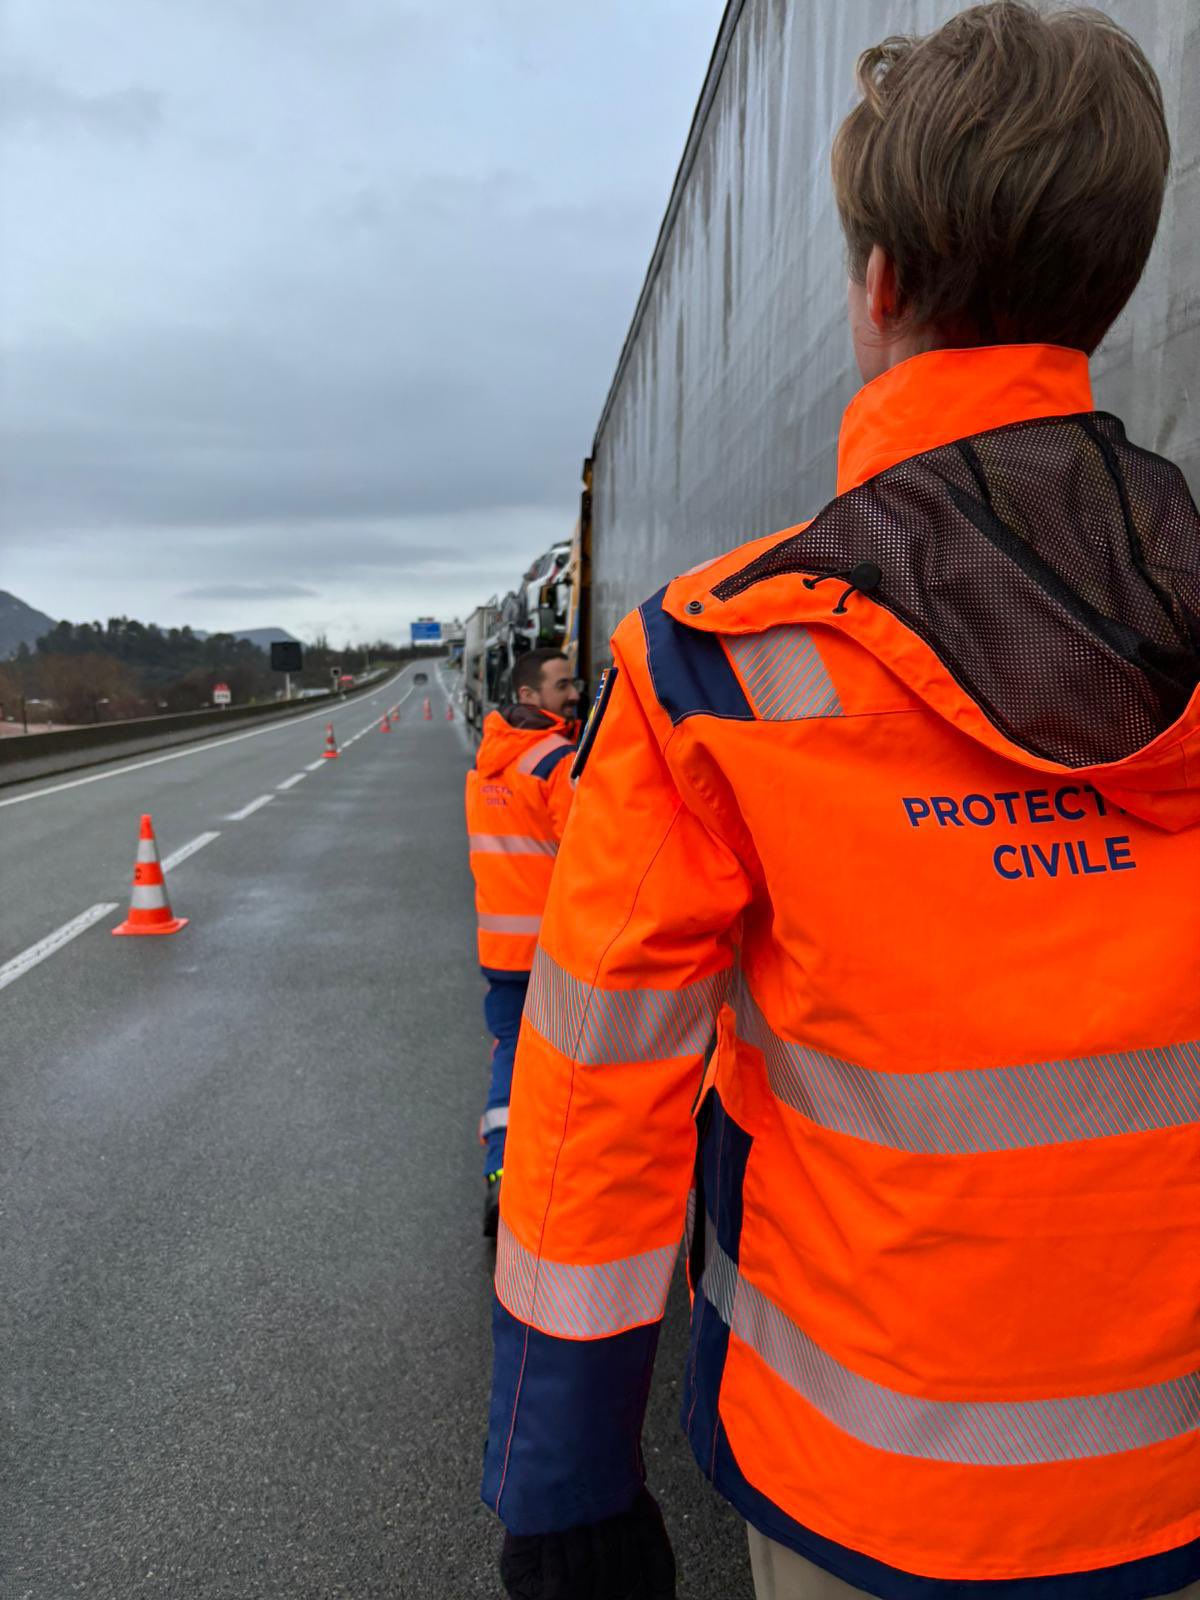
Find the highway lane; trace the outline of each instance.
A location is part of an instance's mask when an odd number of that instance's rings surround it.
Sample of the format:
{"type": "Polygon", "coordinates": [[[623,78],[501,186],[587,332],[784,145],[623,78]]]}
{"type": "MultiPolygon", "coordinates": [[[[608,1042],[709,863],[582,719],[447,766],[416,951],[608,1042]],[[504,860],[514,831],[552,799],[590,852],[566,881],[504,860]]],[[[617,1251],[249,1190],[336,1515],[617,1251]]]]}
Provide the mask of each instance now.
{"type": "MultiPolygon", "coordinates": [[[[112,940],[103,921],[0,991],[0,1190],[5,1317],[0,1320],[0,1591],[23,1600],[162,1600],[496,1596],[497,1525],[477,1500],[488,1369],[489,1250],[478,1237],[478,1151],[472,1134],[483,1095],[486,1054],[460,811],[465,748],[431,671],[434,722],[423,722],[415,692],[396,731],[363,735],[344,758],[279,789],[321,751],[322,721],[0,811],[0,870],[22,874],[23,894],[52,879],[53,904],[4,911],[7,945],[41,934],[97,897],[123,901],[139,811],[155,811],[166,852],[209,830],[220,835],[170,874],[174,905],[192,924],[167,940],[112,940]],[[237,824],[222,819],[269,790],[276,798],[237,824]],[[61,854],[52,870],[28,870],[45,840],[61,854]]],[[[685,1309],[676,1285],[645,1437],[650,1471],[676,1538],[686,1600],[741,1600],[749,1593],[740,1528],[699,1479],[677,1429],[685,1309]]],[[[351,736],[379,709],[359,703],[334,719],[351,736]]]]}
{"type": "Polygon", "coordinates": [[[332,721],[341,743],[407,694],[402,714],[413,717],[413,668],[408,668],[372,694],[306,715],[192,745],[0,790],[0,863],[5,891],[0,898],[0,966],[95,902],[120,900],[128,894],[139,818],[143,812],[152,813],[164,857],[205,831],[224,829],[228,818],[320,757],[326,722],[332,721]]]}

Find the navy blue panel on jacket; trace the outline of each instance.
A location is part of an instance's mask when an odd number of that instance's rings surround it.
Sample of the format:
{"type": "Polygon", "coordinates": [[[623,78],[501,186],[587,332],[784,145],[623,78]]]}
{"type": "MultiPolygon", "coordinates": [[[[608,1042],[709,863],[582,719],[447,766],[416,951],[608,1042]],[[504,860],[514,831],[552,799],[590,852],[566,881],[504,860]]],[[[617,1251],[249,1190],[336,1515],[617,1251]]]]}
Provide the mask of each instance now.
{"type": "Polygon", "coordinates": [[[558,747],[550,752],[537,763],[532,770],[532,776],[541,779],[547,779],[553,771],[562,760],[575,757],[575,746],[567,744],[558,747]]]}
{"type": "Polygon", "coordinates": [[[520,1535],[555,1532],[600,1521],[628,1510],[645,1480],[640,1438],[659,1330],[657,1322],[605,1338],[585,1340],[557,1339],[515,1320],[497,1298],[493,1312],[494,1373],[482,1497],[513,1533],[520,1535]]]}
{"type": "Polygon", "coordinates": [[[704,714],[733,720],[755,720],[755,715],[717,637],[689,629],[662,610],[665,587],[639,608],[647,645],[648,665],[657,699],[675,724],[691,715],[704,714]]]}
{"type": "MultiPolygon", "coordinates": [[[[716,1090],[710,1089],[698,1112],[699,1147],[695,1179],[696,1192],[690,1269],[694,1288],[701,1279],[706,1240],[714,1234],[724,1254],[736,1265],[739,1258],[743,1185],[752,1139],[726,1112],[716,1090]]],[[[682,1393],[681,1423],[699,1463],[712,1478],[719,1431],[718,1398],[729,1342],[729,1327],[708,1302],[701,1288],[695,1288],[685,1380],[682,1393]]]]}

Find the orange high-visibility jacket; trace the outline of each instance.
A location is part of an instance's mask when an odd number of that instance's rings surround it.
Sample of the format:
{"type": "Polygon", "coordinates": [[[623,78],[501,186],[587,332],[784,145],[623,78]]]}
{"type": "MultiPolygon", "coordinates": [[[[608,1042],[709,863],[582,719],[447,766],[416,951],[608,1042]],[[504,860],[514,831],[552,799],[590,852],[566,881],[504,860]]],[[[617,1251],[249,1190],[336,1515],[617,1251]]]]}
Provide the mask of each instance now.
{"type": "Polygon", "coordinates": [[[475,882],[479,962],[486,971],[529,972],[550,882],[573,793],[569,775],[574,747],[570,727],[562,718],[518,703],[486,717],[475,766],[466,779],[466,814],[471,868],[475,882]]]}
{"type": "Polygon", "coordinates": [[[517,1058],[497,1259],[496,1360],[484,1497],[517,1533],[596,1521],[628,1506],[643,1475],[638,1437],[658,1329],[687,1214],[692,1323],[682,1417],[700,1467],[751,1524],[862,1589],[907,1600],[986,1581],[989,1595],[1075,1599],[1162,1594],[1200,1578],[1200,516],[1177,469],[1128,443],[1117,419],[1093,410],[1083,355],[1031,346],[922,354],[865,387],[850,406],[841,438],[838,497],[812,522],[751,544],[670,585],[623,622],[612,641],[617,678],[582,771],[541,932],[517,1058]]]}

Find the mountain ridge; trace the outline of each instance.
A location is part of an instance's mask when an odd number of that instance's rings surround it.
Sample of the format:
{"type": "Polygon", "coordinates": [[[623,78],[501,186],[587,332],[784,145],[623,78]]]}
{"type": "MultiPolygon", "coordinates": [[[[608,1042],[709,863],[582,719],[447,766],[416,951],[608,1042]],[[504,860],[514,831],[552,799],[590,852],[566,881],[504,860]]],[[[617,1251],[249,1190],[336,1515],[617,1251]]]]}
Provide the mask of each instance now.
{"type": "MultiPolygon", "coordinates": [[[[22,643],[33,649],[38,638],[55,628],[58,620],[30,605],[9,591],[0,590],[0,661],[15,656],[22,643]]],[[[197,639],[211,638],[217,632],[229,633],[235,639],[247,641],[268,654],[271,642],[300,642],[286,629],[270,626],[240,630],[209,630],[191,629],[197,639]]]]}
{"type": "Polygon", "coordinates": [[[23,642],[32,649],[38,637],[54,628],[58,620],[33,607],[8,591],[0,590],[0,660],[7,659],[15,655],[23,642]]]}

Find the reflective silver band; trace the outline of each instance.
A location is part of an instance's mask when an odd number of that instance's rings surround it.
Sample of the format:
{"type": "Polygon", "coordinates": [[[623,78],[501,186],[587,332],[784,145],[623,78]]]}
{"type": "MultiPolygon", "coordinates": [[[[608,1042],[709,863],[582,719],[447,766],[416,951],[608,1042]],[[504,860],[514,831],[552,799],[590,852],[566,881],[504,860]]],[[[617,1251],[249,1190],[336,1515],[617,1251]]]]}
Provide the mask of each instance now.
{"type": "Polygon", "coordinates": [[[769,628],[758,634],[725,636],[724,643],[744,681],[760,717],[766,720],[795,720],[842,715],[842,711],[835,687],[808,629],[797,624],[769,628]]]}
{"type": "Polygon", "coordinates": [[[892,1073],[866,1069],[780,1036],[772,1030],[743,982],[736,996],[739,1035],[763,1053],[772,1090],[778,1098],[817,1125],[889,1147],[917,1153],[950,1154],[982,1153],[1077,1141],[1180,1126],[1200,1120],[1200,1044],[1193,1041],[1141,1050],[1018,1066],[938,1072],[892,1073]]]}
{"type": "Polygon", "coordinates": [[[501,1217],[497,1242],[496,1292],[504,1305],[517,1319],[552,1336],[584,1339],[610,1336],[661,1318],[679,1249],[678,1241],[640,1254],[591,1265],[566,1264],[538,1258],[517,1240],[501,1217]]]}
{"type": "Polygon", "coordinates": [[[469,834],[469,852],[474,853],[487,853],[521,855],[540,855],[555,856],[559,847],[555,840],[536,837],[504,834],[469,834]]]}
{"type": "Polygon", "coordinates": [[[480,1136],[484,1137],[490,1132],[503,1128],[507,1128],[509,1120],[509,1106],[500,1106],[487,1109],[482,1115],[480,1123],[480,1136]]]}
{"type": "Polygon", "coordinates": [[[712,1038],[717,1011],[724,998],[731,975],[730,969],[675,990],[642,989],[616,990],[591,986],[567,973],[540,947],[534,957],[525,1013],[526,1020],[564,1056],[587,1065],[666,1060],[704,1052],[712,1038]]]}
{"type": "Polygon", "coordinates": [[[168,905],[164,885],[160,884],[134,885],[131,890],[130,905],[131,910],[147,910],[164,908],[168,905]]]}
{"type": "Polygon", "coordinates": [[[571,742],[560,734],[551,733],[534,745],[516,762],[516,771],[527,775],[531,774],[540,761],[550,754],[562,747],[571,748],[571,742]]]}
{"type": "Polygon", "coordinates": [[[159,857],[156,841],[152,839],[139,839],[137,845],[136,862],[140,864],[158,863],[159,857]]]}
{"type": "Polygon", "coordinates": [[[479,913],[477,919],[479,931],[518,935],[535,935],[539,932],[542,920],[540,916],[509,915],[488,913],[479,913]]]}
{"type": "Polygon", "coordinates": [[[1116,1454],[1174,1439],[1200,1426],[1200,1372],[1141,1388],[1021,1402],[929,1401],[876,1384],[835,1360],[746,1278],[718,1246],[709,1220],[710,1256],[701,1282],[705,1297],[736,1336],[756,1352],[767,1366],[835,1426],[867,1445],[904,1456],[979,1466],[1022,1466],[1116,1454]]]}

